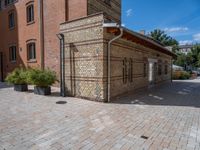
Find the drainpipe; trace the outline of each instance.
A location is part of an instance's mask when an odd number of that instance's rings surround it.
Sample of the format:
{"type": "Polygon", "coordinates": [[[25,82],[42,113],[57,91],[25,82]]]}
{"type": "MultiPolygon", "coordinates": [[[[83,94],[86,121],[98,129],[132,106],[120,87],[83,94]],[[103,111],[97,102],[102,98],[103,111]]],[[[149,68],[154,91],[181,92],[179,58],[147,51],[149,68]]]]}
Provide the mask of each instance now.
{"type": "Polygon", "coordinates": [[[64,39],[64,35],[62,34],[57,34],[58,39],[59,37],[60,43],[60,94],[63,98],[64,97],[66,96],[65,91],[65,59],[64,61],[65,57],[65,50],[64,39]]]}
{"type": "Polygon", "coordinates": [[[112,39],[108,42],[108,54],[107,58],[108,60],[108,64],[107,68],[108,76],[107,81],[108,79],[107,88],[108,86],[107,91],[108,94],[107,97],[108,100],[106,101],[110,102],[110,91],[111,75],[111,64],[110,60],[111,54],[111,44],[116,40],[122,37],[123,35],[123,28],[118,25],[115,23],[106,23],[102,25],[104,26],[102,27],[113,28],[119,28],[120,30],[120,34],[116,37],[112,39]]]}
{"type": "Polygon", "coordinates": [[[41,68],[43,71],[45,66],[44,61],[44,26],[43,11],[43,0],[38,0],[39,8],[39,23],[40,37],[40,43],[41,53],[40,58],[41,64],[41,68]]]}

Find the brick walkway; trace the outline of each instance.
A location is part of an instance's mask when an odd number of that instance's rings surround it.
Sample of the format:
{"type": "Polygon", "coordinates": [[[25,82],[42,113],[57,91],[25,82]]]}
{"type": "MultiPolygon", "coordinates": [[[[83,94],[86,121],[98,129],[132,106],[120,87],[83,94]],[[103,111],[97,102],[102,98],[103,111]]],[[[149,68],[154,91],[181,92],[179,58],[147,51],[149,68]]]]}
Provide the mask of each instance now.
{"type": "Polygon", "coordinates": [[[161,85],[159,88],[152,89],[135,95],[129,95],[117,98],[117,102],[108,104],[99,103],[72,98],[66,98],[58,97],[57,94],[47,97],[34,95],[32,92],[26,93],[21,93],[15,92],[10,88],[0,82],[0,150],[35,150],[39,149],[43,150],[72,149],[81,149],[85,150],[90,149],[94,150],[99,149],[107,150],[111,149],[115,150],[120,149],[124,150],[128,149],[139,150],[200,150],[200,81],[195,80],[182,82],[177,81],[172,84],[161,85]],[[66,101],[66,104],[55,104],[59,101],[66,101]]]}

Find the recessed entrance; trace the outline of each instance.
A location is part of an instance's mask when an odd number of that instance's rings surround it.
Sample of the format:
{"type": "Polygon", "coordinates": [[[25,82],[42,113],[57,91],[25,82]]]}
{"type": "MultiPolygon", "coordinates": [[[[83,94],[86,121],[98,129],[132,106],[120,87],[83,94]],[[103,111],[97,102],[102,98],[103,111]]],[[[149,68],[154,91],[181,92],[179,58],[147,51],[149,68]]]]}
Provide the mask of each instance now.
{"type": "Polygon", "coordinates": [[[149,70],[148,75],[149,85],[150,87],[154,85],[156,80],[156,68],[157,60],[155,59],[148,59],[149,63],[149,70]]]}

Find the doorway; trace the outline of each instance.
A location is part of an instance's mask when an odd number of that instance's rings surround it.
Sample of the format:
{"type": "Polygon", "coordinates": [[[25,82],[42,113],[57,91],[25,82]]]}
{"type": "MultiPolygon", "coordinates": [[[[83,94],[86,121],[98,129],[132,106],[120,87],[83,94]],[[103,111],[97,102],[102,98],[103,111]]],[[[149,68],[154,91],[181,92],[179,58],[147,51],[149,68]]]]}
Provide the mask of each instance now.
{"type": "Polygon", "coordinates": [[[149,86],[152,87],[150,86],[154,86],[156,79],[156,74],[157,66],[156,68],[157,64],[157,60],[155,59],[150,59],[148,60],[149,64],[149,68],[148,71],[149,69],[148,76],[149,86]]]}

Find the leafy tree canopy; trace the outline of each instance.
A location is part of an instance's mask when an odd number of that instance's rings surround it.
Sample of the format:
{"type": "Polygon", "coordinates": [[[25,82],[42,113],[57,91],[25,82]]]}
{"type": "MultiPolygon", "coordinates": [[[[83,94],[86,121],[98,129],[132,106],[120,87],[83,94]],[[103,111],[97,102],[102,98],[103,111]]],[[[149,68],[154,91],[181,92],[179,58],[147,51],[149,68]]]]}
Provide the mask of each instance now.
{"type": "Polygon", "coordinates": [[[177,60],[174,63],[174,64],[184,67],[185,65],[190,66],[197,68],[199,68],[200,66],[200,44],[195,44],[197,45],[194,45],[190,52],[187,54],[186,54],[179,52],[176,53],[178,57],[177,56],[177,60]]]}
{"type": "Polygon", "coordinates": [[[151,37],[155,40],[160,42],[161,43],[165,46],[174,46],[178,45],[178,41],[165,33],[166,32],[159,29],[154,29],[156,30],[151,31],[149,35],[151,37]]]}

